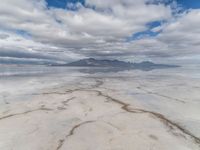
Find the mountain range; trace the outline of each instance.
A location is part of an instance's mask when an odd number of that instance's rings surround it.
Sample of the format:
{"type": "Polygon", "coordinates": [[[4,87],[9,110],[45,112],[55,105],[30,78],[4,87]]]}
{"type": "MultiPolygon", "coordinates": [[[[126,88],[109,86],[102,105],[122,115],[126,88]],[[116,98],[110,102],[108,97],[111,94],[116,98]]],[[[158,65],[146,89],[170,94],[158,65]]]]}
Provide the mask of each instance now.
{"type": "Polygon", "coordinates": [[[110,67],[123,68],[140,69],[144,69],[142,70],[148,69],[152,70],[153,69],[170,68],[175,67],[180,67],[175,65],[160,64],[156,64],[152,62],[148,61],[144,61],[139,63],[134,63],[122,61],[116,60],[108,60],[106,59],[102,60],[91,58],[87,58],[89,59],[83,59],[66,64],[54,64],[51,66],[66,66],[83,67],[110,67]]]}

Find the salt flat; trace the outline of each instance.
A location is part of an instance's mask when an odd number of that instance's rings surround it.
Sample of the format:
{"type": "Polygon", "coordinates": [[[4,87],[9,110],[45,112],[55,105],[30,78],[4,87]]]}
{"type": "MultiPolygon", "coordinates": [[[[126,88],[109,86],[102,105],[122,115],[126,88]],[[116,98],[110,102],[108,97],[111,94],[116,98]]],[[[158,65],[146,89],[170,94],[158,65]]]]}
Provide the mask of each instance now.
{"type": "Polygon", "coordinates": [[[200,144],[200,79],[197,72],[188,74],[186,70],[181,69],[158,70],[146,72],[136,70],[132,70],[120,72],[110,73],[101,72],[93,73],[83,70],[79,72],[75,70],[71,71],[67,70],[63,72],[48,74],[37,76],[26,76],[4,77],[0,79],[1,84],[0,89],[0,150],[95,150],[179,150],[200,150],[200,144]]]}

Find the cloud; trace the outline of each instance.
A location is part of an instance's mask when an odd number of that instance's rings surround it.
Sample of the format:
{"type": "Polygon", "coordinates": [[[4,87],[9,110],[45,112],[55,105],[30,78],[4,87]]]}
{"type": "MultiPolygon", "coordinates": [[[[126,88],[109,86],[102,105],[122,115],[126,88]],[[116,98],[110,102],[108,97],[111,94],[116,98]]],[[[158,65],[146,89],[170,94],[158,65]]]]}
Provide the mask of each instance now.
{"type": "Polygon", "coordinates": [[[38,61],[55,61],[68,62],[72,60],[87,57],[95,57],[122,58],[131,59],[136,56],[141,59],[148,58],[153,59],[157,57],[162,59],[162,57],[173,57],[196,53],[198,53],[199,41],[199,9],[186,11],[180,14],[174,14],[178,9],[174,1],[136,0],[86,0],[84,4],[78,3],[68,4],[66,9],[51,7],[49,8],[45,0],[7,0],[0,5],[0,25],[1,29],[0,36],[0,57],[5,57],[20,59],[38,59],[38,61]],[[143,36],[139,39],[134,39],[127,41],[126,39],[139,32],[145,31],[151,31],[155,33],[160,33],[156,36],[143,36]],[[155,21],[164,23],[151,27],[147,25],[155,21]]]}
{"type": "Polygon", "coordinates": [[[170,48],[170,53],[173,53],[179,55],[195,55],[199,53],[200,39],[200,29],[198,25],[200,24],[200,9],[195,9],[197,10],[189,10],[182,14],[181,17],[180,17],[173,21],[168,24],[163,30],[162,34],[159,35],[157,39],[162,42],[165,43],[167,43],[168,47],[169,50],[170,48]]]}
{"type": "MultiPolygon", "coordinates": [[[[24,61],[30,59],[34,59],[33,63],[34,61],[35,63],[38,58],[38,61],[53,62],[58,62],[63,63],[67,61],[71,61],[75,58],[80,58],[80,56],[71,52],[72,51],[66,51],[66,49],[61,48],[53,46],[48,44],[44,44],[39,42],[35,42],[34,40],[25,38],[23,36],[7,32],[7,36],[6,40],[4,39],[0,39],[0,57],[5,60],[6,58],[10,58],[8,59],[11,60],[13,59],[17,61],[20,58],[24,59],[24,61]]],[[[0,32],[0,35],[4,35],[4,32],[0,32]]]]}
{"type": "Polygon", "coordinates": [[[0,34],[0,39],[4,39],[2,40],[9,38],[9,35],[7,34],[0,34]]]}

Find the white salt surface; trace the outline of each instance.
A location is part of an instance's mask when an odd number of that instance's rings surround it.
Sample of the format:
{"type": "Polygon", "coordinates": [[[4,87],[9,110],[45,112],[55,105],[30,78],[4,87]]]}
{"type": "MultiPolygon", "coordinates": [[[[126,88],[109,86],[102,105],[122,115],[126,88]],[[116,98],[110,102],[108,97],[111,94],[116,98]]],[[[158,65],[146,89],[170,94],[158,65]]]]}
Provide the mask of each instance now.
{"type": "Polygon", "coordinates": [[[101,150],[200,150],[200,78],[199,73],[194,70],[189,71],[185,68],[162,70],[155,70],[147,72],[135,70],[113,73],[100,73],[102,72],[95,73],[87,70],[81,69],[81,73],[75,69],[66,69],[60,68],[55,71],[49,72],[49,70],[43,74],[33,74],[13,76],[9,73],[9,76],[1,76],[0,81],[0,150],[101,150]]]}

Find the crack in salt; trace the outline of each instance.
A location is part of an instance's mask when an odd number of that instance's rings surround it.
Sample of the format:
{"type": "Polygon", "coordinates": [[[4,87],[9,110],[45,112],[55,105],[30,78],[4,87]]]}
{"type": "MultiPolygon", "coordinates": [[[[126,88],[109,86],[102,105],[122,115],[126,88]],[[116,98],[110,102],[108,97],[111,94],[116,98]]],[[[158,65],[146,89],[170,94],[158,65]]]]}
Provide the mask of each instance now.
{"type": "Polygon", "coordinates": [[[168,127],[172,130],[174,129],[174,127],[178,129],[183,133],[189,136],[199,145],[200,145],[200,138],[197,137],[187,130],[182,127],[176,123],[170,120],[163,115],[159,113],[155,112],[142,109],[134,108],[129,108],[130,104],[125,103],[110,96],[104,94],[100,91],[96,90],[91,90],[98,93],[97,94],[97,95],[102,96],[109,100],[118,104],[122,106],[120,107],[127,112],[132,113],[145,113],[150,114],[155,117],[157,118],[168,127]]]}
{"type": "Polygon", "coordinates": [[[66,135],[64,139],[60,139],[59,142],[59,143],[56,149],[57,150],[61,149],[63,145],[67,139],[68,138],[71,136],[73,136],[76,130],[77,129],[86,124],[92,123],[96,121],[86,121],[84,122],[83,122],[72,127],[72,128],[69,133],[69,134],[66,135]]]}
{"type": "Polygon", "coordinates": [[[139,89],[147,93],[148,94],[156,95],[162,97],[172,100],[182,103],[187,103],[185,101],[180,99],[168,96],[155,92],[149,91],[143,88],[139,87],[136,88],[139,89]]]}
{"type": "Polygon", "coordinates": [[[73,98],[70,98],[62,102],[63,105],[67,106],[69,102],[73,100],[74,98],[75,100],[75,97],[71,97],[73,98]]]}
{"type": "MultiPolygon", "coordinates": [[[[94,90],[92,89],[97,88],[103,84],[103,80],[102,82],[98,82],[90,88],[86,88],[70,90],[70,94],[71,93],[78,91],[96,92],[97,94],[97,96],[101,96],[106,98],[106,99],[116,103],[120,105],[121,105],[121,109],[122,109],[127,112],[132,113],[144,113],[149,114],[157,118],[165,125],[171,130],[175,130],[174,128],[178,129],[180,131],[186,135],[187,135],[192,139],[193,139],[196,144],[200,145],[200,138],[199,138],[194,135],[189,131],[184,128],[176,123],[170,120],[163,115],[159,113],[142,109],[136,108],[129,108],[130,106],[130,104],[124,102],[107,95],[98,90],[94,90]]],[[[167,98],[173,99],[180,102],[185,103],[184,101],[169,97],[165,96],[167,98]]],[[[150,94],[156,94],[154,93],[150,92],[152,93],[150,94]]],[[[158,96],[162,96],[164,95],[160,95],[158,96]]],[[[174,135],[176,134],[174,133],[173,133],[174,135]]]]}
{"type": "Polygon", "coordinates": [[[19,113],[11,114],[1,117],[0,116],[0,120],[6,119],[11,117],[23,115],[27,114],[38,111],[51,111],[54,109],[46,108],[41,107],[43,108],[33,109],[35,110],[30,110],[23,112],[19,113]]]}

